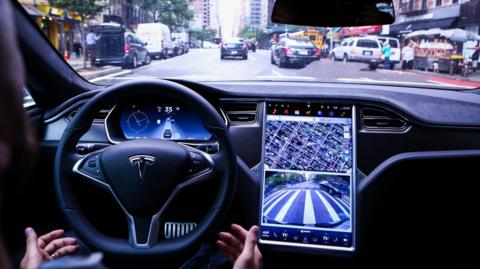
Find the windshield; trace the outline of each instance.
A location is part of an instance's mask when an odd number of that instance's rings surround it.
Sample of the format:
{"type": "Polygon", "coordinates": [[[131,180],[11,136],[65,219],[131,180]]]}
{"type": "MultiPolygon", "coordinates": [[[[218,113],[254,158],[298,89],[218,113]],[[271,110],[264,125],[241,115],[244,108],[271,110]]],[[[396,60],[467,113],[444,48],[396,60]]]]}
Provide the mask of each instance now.
{"type": "Polygon", "coordinates": [[[36,25],[70,66],[88,81],[102,85],[110,85],[126,80],[146,78],[164,78],[199,81],[299,81],[373,84],[462,90],[480,87],[480,74],[477,70],[479,54],[480,30],[480,1],[474,0],[394,0],[396,20],[393,25],[378,25],[355,27],[320,27],[277,24],[270,21],[275,0],[132,0],[125,4],[118,1],[19,0],[36,25]]]}

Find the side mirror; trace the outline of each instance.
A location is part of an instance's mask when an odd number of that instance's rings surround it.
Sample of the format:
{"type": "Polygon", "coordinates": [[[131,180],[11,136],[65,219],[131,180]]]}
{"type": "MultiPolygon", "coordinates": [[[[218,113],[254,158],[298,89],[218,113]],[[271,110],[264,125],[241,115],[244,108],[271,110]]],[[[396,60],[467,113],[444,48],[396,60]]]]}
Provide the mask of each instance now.
{"type": "Polygon", "coordinates": [[[144,41],[143,46],[147,46],[148,44],[148,42],[145,42],[144,41]]]}

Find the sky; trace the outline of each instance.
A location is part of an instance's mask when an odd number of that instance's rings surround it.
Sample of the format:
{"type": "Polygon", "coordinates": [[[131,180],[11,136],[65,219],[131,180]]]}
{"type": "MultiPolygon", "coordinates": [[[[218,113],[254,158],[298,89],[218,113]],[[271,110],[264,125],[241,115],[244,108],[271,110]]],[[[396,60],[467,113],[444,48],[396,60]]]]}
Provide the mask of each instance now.
{"type": "Polygon", "coordinates": [[[236,28],[234,32],[234,23],[235,9],[239,9],[239,1],[235,0],[218,0],[219,2],[219,18],[222,31],[222,39],[226,39],[233,36],[237,34],[236,32],[236,28]]]}

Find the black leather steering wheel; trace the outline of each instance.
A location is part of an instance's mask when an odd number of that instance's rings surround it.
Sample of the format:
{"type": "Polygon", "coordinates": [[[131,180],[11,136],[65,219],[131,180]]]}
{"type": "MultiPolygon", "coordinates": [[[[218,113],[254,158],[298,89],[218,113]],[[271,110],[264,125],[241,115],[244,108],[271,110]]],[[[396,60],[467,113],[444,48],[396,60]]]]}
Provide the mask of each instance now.
{"type": "Polygon", "coordinates": [[[169,258],[193,249],[215,226],[227,212],[236,187],[236,159],[225,122],[212,105],[200,95],[188,88],[173,82],[161,80],[146,80],[117,84],[101,92],[89,100],[78,112],[65,129],[56,153],[54,171],[55,189],[60,206],[68,222],[76,233],[90,246],[109,255],[117,256],[169,258]],[[113,104],[122,100],[129,100],[141,96],[167,98],[187,104],[203,119],[204,125],[219,143],[219,151],[214,154],[208,154],[185,145],[171,141],[145,139],[122,142],[85,155],[76,154],[75,148],[81,136],[88,131],[97,112],[107,104],[113,104]],[[193,231],[186,236],[178,239],[158,241],[159,226],[164,212],[176,195],[184,189],[213,178],[219,181],[219,190],[209,211],[193,231]],[[80,207],[71,183],[75,177],[79,177],[111,193],[127,217],[129,239],[112,238],[100,232],[87,220],[80,207]]]}

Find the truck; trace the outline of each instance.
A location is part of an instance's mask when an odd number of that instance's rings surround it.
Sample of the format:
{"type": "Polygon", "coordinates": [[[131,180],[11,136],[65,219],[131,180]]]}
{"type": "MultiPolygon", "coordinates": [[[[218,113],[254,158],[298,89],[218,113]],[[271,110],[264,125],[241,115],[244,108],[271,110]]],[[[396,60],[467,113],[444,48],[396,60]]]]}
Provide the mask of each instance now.
{"type": "Polygon", "coordinates": [[[143,41],[147,42],[147,48],[152,58],[156,58],[165,59],[169,56],[174,56],[174,43],[171,36],[170,30],[167,25],[160,23],[142,23],[144,24],[139,24],[136,33],[143,41]]]}
{"type": "Polygon", "coordinates": [[[172,39],[174,40],[175,46],[175,55],[177,55],[184,54],[189,52],[189,37],[188,33],[184,32],[179,32],[175,33],[172,33],[172,39]]]}

